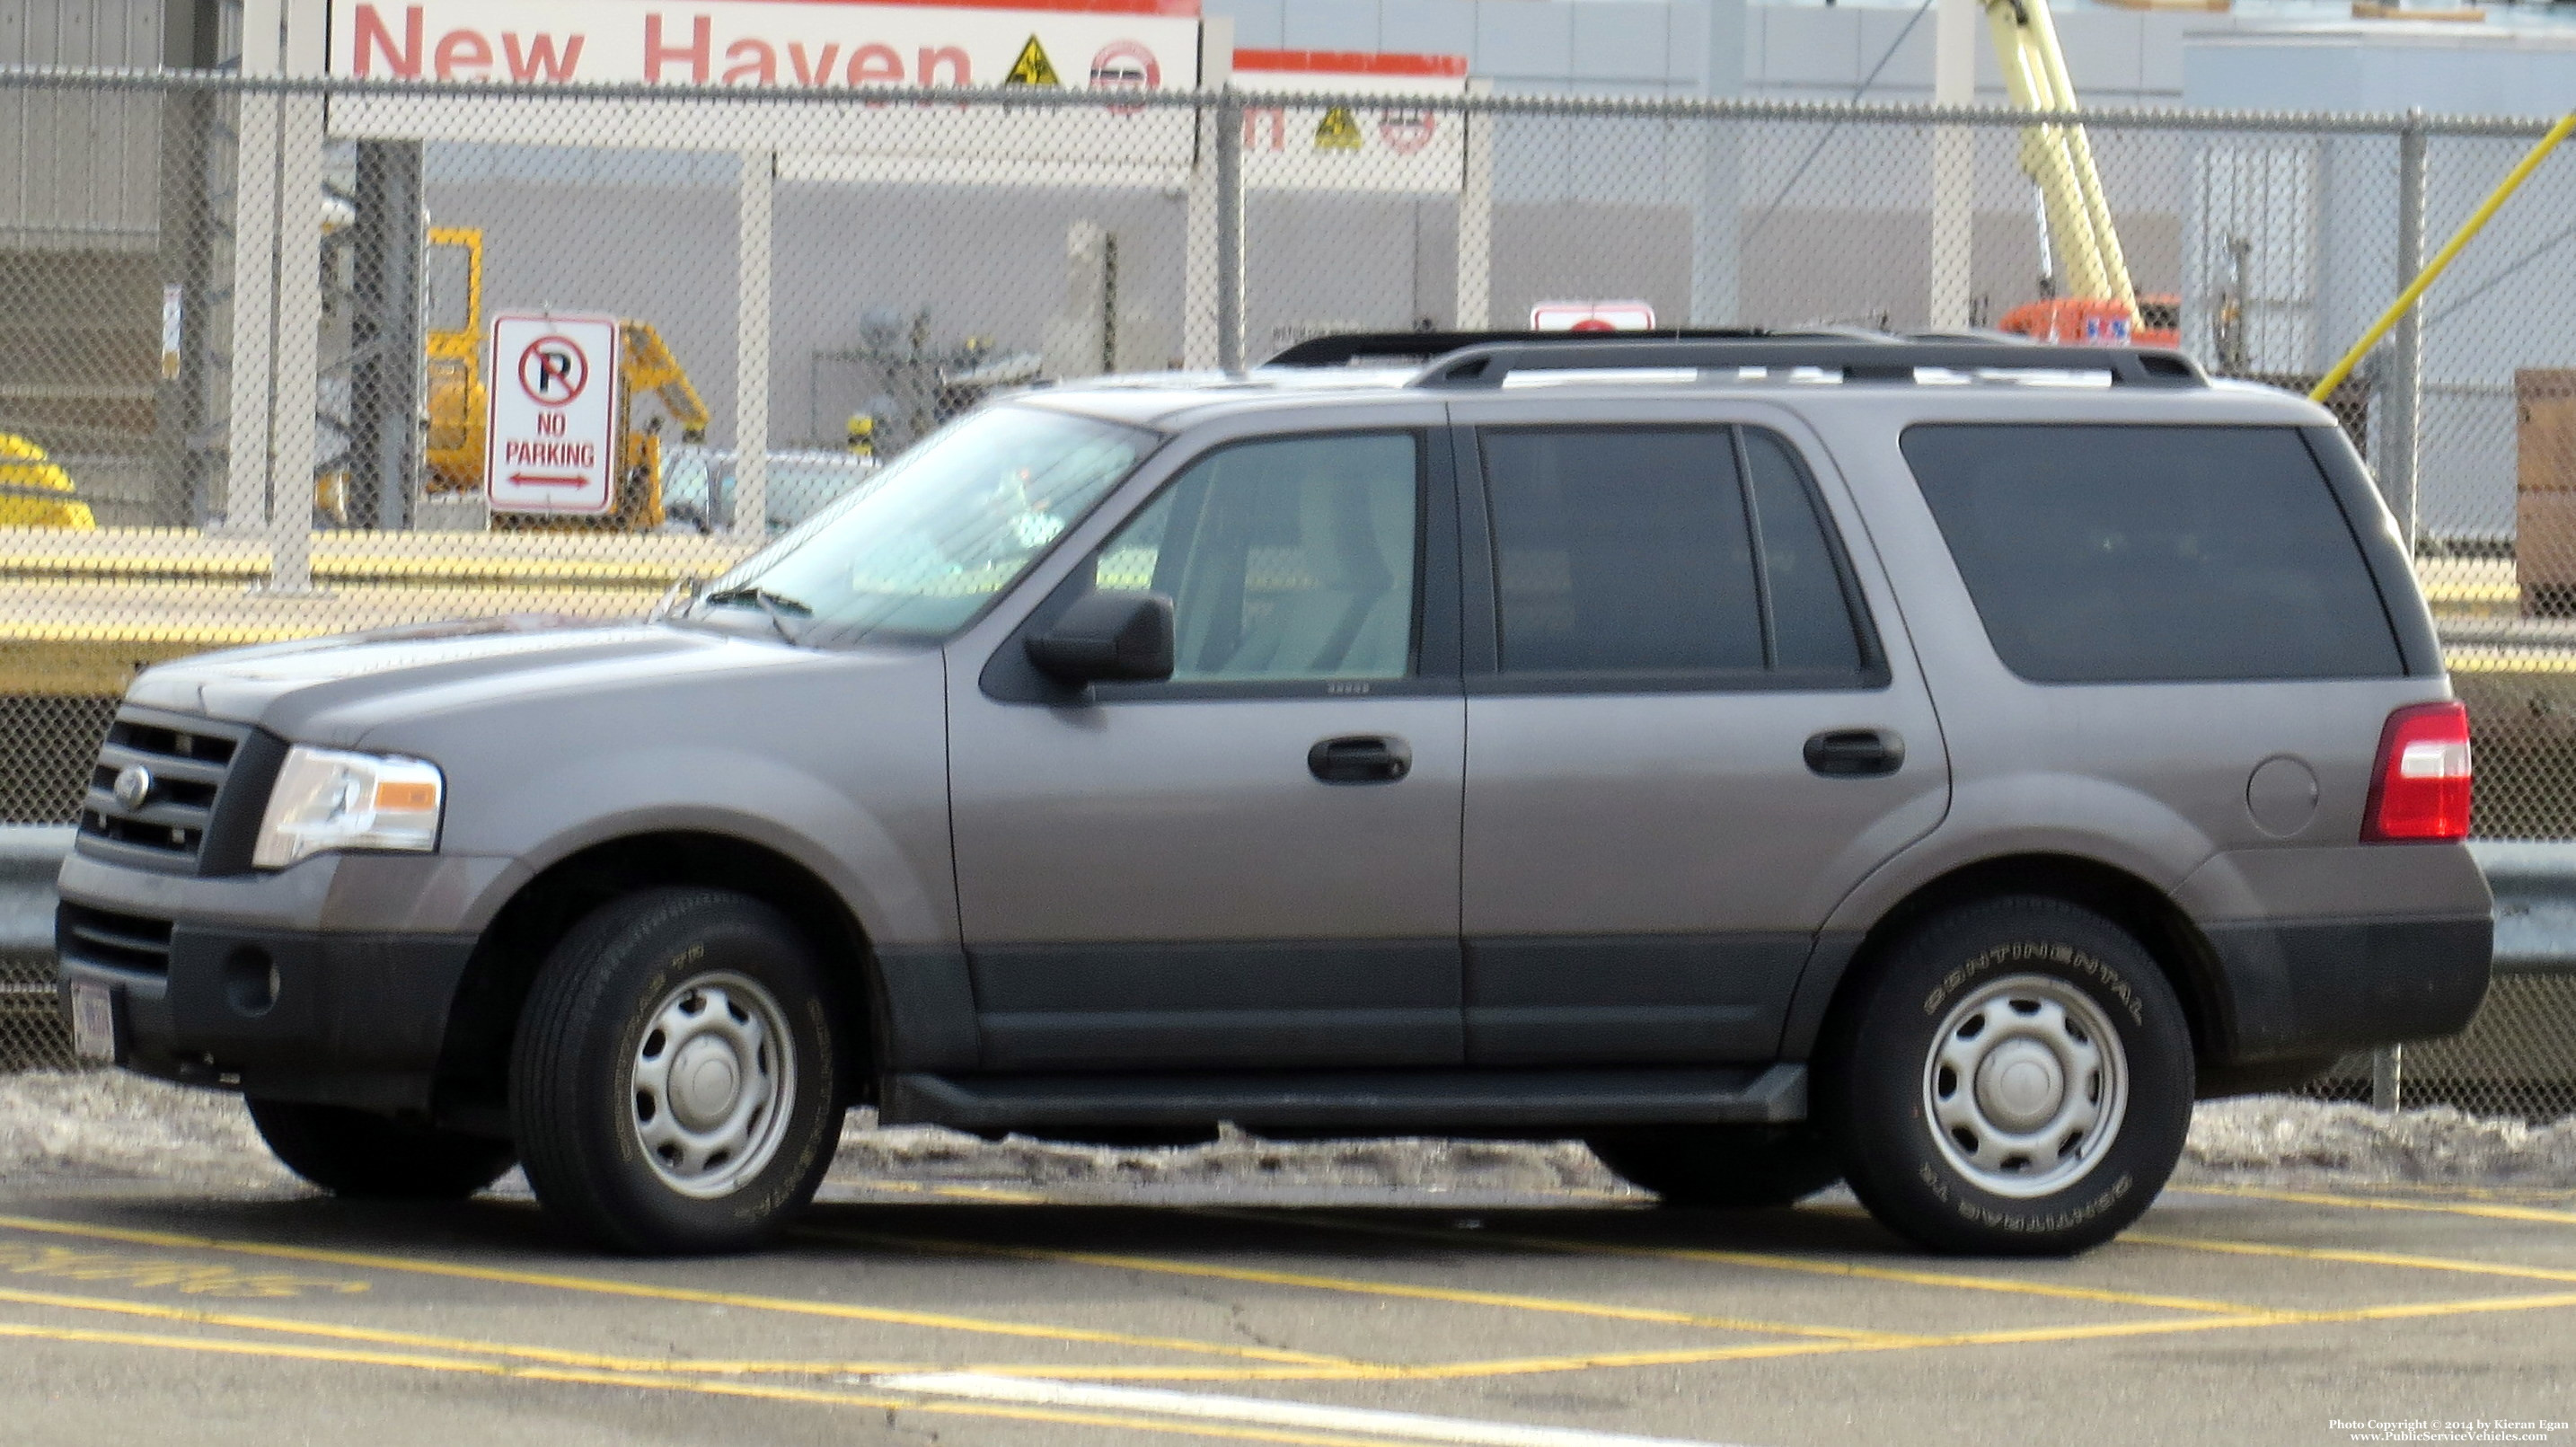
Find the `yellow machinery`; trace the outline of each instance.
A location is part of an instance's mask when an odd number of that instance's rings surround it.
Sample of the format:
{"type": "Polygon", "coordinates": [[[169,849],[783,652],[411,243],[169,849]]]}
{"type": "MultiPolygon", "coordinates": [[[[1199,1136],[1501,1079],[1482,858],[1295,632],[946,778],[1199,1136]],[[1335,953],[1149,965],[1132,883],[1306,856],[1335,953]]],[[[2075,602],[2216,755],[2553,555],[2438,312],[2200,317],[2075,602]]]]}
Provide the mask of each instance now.
{"type": "Polygon", "coordinates": [[[77,499],[72,480],[62,468],[51,461],[44,449],[29,439],[13,433],[0,433],[0,526],[58,528],[92,530],[97,525],[89,507],[77,499]]]}
{"type": "MultiPolygon", "coordinates": [[[[2020,166],[2037,189],[2046,246],[2058,284],[2055,295],[2009,309],[2000,328],[2052,342],[2179,344],[2177,299],[2137,296],[2085,129],[2081,124],[2043,123],[2024,127],[2020,139],[2020,166]]],[[[2075,111],[2079,106],[2046,0],[1982,0],[1997,58],[2012,103],[2020,109],[2041,113],[2075,111]]]]}
{"type": "MultiPolygon", "coordinates": [[[[431,228],[427,236],[434,298],[424,337],[427,406],[426,489],[431,495],[481,493],[484,483],[486,393],[479,360],[483,336],[483,233],[474,228],[431,228]],[[436,296],[442,283],[452,295],[436,296]]],[[[617,505],[612,514],[597,519],[557,519],[502,515],[493,524],[504,531],[543,528],[649,530],[662,526],[661,417],[638,424],[635,414],[638,398],[650,397],[687,442],[701,441],[710,417],[685,370],[650,322],[622,319],[619,411],[623,441],[617,505]]]]}

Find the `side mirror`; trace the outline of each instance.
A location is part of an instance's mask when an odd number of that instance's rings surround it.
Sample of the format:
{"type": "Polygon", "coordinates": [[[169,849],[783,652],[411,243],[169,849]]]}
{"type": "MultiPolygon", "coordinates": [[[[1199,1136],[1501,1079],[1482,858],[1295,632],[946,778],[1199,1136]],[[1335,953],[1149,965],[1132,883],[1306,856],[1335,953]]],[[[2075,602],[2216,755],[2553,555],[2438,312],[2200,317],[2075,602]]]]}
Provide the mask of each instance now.
{"type": "Polygon", "coordinates": [[[1160,681],[1169,678],[1174,668],[1175,644],[1173,602],[1166,596],[1150,592],[1093,592],[1076,601],[1045,633],[1029,636],[1024,644],[1031,663],[1042,673],[1062,684],[1078,686],[1096,682],[1160,681]]]}

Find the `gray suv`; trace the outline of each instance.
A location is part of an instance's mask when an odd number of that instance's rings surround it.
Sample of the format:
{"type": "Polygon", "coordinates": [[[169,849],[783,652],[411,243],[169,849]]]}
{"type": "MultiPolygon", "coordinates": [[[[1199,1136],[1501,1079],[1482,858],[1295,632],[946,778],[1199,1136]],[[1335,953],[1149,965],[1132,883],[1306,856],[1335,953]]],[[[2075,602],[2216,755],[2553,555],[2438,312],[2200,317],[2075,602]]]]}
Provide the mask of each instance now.
{"type": "Polygon", "coordinates": [[[1135,1145],[1204,1140],[1225,1120],[1269,1136],[1581,1137],[1625,1176],[1682,1206],[1776,1205],[1844,1179],[1881,1222],[1933,1250],[2063,1254],[2108,1239],[2143,1212],[2177,1160],[2193,1099],[2295,1082],[2345,1051],[2459,1030],[2487,988],[2491,899],[2467,851],[2470,747],[2409,562],[2357,456],[2321,408],[2148,351],[1834,338],[1484,343],[1388,366],[1414,339],[1325,338],[1245,375],[1123,379],[1024,393],[969,414],[685,603],[615,626],[495,619],[233,651],[150,669],[117,714],[59,887],[62,984],[83,1050],[160,1077],[239,1091],[276,1154],[315,1184],[353,1196],[464,1196],[519,1162],[547,1212],[595,1242],[631,1251],[733,1250],[763,1241],[811,1197],[849,1106],[970,1131],[1135,1145]]]}

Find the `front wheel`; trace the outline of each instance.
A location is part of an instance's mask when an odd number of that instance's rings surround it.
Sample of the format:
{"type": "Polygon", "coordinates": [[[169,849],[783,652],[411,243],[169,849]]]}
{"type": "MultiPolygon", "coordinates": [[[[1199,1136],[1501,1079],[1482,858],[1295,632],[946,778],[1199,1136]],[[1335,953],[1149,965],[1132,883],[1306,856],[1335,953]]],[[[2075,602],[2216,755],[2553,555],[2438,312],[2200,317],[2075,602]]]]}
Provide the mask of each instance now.
{"type": "Polygon", "coordinates": [[[387,1200],[458,1200],[475,1194],[508,1171],[514,1160],[511,1144],[410,1123],[351,1108],[251,1097],[244,1101],[254,1125],[277,1158],[298,1176],[341,1197],[387,1200]]]}
{"type": "Polygon", "coordinates": [[[1818,1086],[1818,1119],[1839,1147],[1852,1190],[1882,1224],[1936,1251],[2001,1255],[2069,1255],[2111,1239],[2145,1211],[2181,1156],[2193,1097],[2193,1052],[2179,1001],[2152,957],[2127,933],[2097,914],[2058,900],[2018,896],[1935,915],[1897,943],[1834,1022],[1818,1086]]]}
{"type": "Polygon", "coordinates": [[[546,1211],[602,1246],[640,1253],[704,1253],[748,1249],[769,1239],[810,1200],[833,1156],[843,1111],[833,1021],[811,946],[775,909],[738,893],[663,887],[615,900],[581,922],[553,951],[535,983],[518,1026],[511,1067],[511,1111],[526,1175],[546,1211]]]}

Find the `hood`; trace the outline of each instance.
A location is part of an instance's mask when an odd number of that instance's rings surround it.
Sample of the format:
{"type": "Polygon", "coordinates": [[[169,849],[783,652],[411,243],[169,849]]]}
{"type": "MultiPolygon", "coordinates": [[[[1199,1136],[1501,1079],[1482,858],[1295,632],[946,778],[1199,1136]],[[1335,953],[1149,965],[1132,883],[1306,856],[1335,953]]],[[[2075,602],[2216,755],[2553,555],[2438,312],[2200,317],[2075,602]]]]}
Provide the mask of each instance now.
{"type": "Polygon", "coordinates": [[[786,649],[657,624],[525,615],[393,628],[197,655],[151,668],[138,678],[126,696],[133,704],[256,724],[294,738],[317,713],[356,702],[382,706],[391,696],[414,693],[469,680],[481,683],[505,681],[518,690],[543,687],[546,675],[600,664],[641,663],[655,670],[684,666],[684,656],[720,652],[774,659],[786,649]]]}

